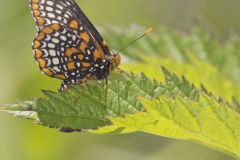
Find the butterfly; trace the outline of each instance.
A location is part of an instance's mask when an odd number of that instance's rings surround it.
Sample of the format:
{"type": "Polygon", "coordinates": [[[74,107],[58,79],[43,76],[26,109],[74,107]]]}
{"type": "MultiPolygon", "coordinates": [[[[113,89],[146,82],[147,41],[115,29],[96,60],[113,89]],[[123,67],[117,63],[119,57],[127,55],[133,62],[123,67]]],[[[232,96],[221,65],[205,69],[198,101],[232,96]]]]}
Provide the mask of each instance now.
{"type": "Polygon", "coordinates": [[[108,46],[99,33],[74,0],[29,0],[31,10],[38,32],[33,42],[32,47],[35,59],[39,65],[40,70],[45,74],[51,77],[63,80],[60,90],[64,91],[74,84],[81,83],[91,79],[101,80],[102,79],[106,79],[111,71],[115,69],[120,65],[121,57],[117,54],[112,54],[108,46]]]}

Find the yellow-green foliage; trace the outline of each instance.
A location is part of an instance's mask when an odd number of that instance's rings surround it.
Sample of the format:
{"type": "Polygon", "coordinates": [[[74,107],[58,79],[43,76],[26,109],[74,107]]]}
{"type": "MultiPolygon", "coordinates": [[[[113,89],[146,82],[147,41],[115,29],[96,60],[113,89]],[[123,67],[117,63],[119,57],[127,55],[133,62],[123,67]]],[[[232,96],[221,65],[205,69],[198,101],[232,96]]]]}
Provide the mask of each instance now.
{"type": "Polygon", "coordinates": [[[127,114],[122,118],[111,118],[113,125],[101,128],[97,131],[93,131],[96,133],[126,133],[139,131],[166,137],[189,140],[195,141],[216,149],[217,149],[236,157],[240,157],[240,129],[239,127],[240,123],[239,114],[234,110],[230,108],[224,103],[218,103],[214,98],[210,98],[204,94],[201,94],[199,101],[194,101],[178,96],[173,99],[168,97],[162,96],[157,99],[151,100],[144,98],[140,98],[140,100],[146,109],[146,112],[141,112],[134,114],[127,114]]]}

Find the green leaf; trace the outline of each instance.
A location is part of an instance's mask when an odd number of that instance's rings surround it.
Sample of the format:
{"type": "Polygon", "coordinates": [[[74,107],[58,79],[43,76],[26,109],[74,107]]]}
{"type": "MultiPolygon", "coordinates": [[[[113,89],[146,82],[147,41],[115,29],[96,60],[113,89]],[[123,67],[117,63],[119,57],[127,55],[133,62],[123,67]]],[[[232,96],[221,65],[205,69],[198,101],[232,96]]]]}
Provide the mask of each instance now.
{"type": "Polygon", "coordinates": [[[240,99],[240,89],[237,84],[232,81],[227,77],[223,77],[222,73],[215,67],[205,62],[200,61],[200,60],[192,55],[192,63],[184,63],[175,61],[175,60],[163,58],[151,58],[146,56],[142,56],[144,60],[144,63],[138,63],[126,64],[122,65],[122,69],[136,73],[142,72],[149,76],[149,77],[157,79],[159,81],[164,81],[164,75],[159,71],[162,65],[167,68],[173,72],[179,77],[183,75],[192,83],[198,88],[201,88],[202,84],[208,90],[215,95],[224,99],[230,102],[232,101],[232,97],[235,97],[236,101],[240,99]]]}
{"type": "Polygon", "coordinates": [[[78,129],[93,128],[97,126],[101,126],[106,125],[108,121],[104,117],[106,114],[105,106],[101,102],[99,99],[101,97],[101,93],[98,89],[95,93],[93,90],[87,90],[91,87],[86,86],[88,87],[84,90],[77,92],[72,91],[68,93],[57,93],[49,91],[44,91],[44,93],[47,97],[47,99],[38,99],[36,102],[36,109],[39,118],[42,124],[50,127],[59,128],[67,128],[78,129]],[[93,97],[90,98],[91,93],[93,97]]]}
{"type": "Polygon", "coordinates": [[[42,124],[50,127],[59,128],[86,129],[93,129],[100,126],[104,126],[110,124],[110,122],[107,118],[107,116],[122,116],[126,113],[134,113],[139,111],[143,111],[143,105],[137,100],[137,96],[152,97],[156,94],[155,91],[158,86],[159,88],[159,83],[155,81],[148,79],[145,75],[137,76],[133,74],[125,73],[116,73],[110,78],[108,86],[104,84],[106,83],[102,81],[90,81],[87,83],[77,86],[73,87],[70,91],[66,93],[62,92],[59,93],[50,91],[43,91],[47,98],[41,99],[36,100],[36,109],[39,118],[42,124]]]}
{"type": "Polygon", "coordinates": [[[46,97],[47,98],[39,98],[31,105],[33,110],[37,112],[40,122],[44,125],[54,128],[90,129],[92,129],[110,124],[108,117],[110,116],[115,117],[123,116],[127,113],[135,113],[140,111],[144,111],[143,105],[139,102],[138,97],[154,98],[163,95],[174,97],[174,96],[179,95],[197,100],[198,98],[198,90],[185,79],[179,79],[175,74],[171,74],[167,69],[163,68],[166,79],[166,84],[163,84],[148,78],[143,74],[139,75],[125,72],[114,72],[109,79],[109,83],[107,86],[104,81],[91,81],[74,87],[68,92],[61,92],[43,91],[46,97]]]}
{"type": "Polygon", "coordinates": [[[104,127],[93,133],[106,133],[118,131],[121,133],[126,133],[139,131],[157,135],[172,138],[190,140],[198,142],[236,157],[240,157],[240,116],[236,111],[230,108],[225,103],[220,103],[213,98],[211,98],[202,93],[199,98],[199,101],[195,101],[178,96],[173,99],[162,95],[159,99],[150,100],[145,98],[140,99],[146,110],[146,112],[141,112],[134,114],[128,114],[121,118],[111,118],[113,125],[104,127]]]}

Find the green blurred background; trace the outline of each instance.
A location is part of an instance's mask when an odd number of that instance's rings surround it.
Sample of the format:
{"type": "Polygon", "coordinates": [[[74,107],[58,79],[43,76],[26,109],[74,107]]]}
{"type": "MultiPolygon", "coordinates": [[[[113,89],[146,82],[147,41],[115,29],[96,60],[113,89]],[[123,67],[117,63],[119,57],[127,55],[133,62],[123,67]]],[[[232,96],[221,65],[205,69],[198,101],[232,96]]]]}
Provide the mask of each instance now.
{"type": "MultiPolygon", "coordinates": [[[[193,143],[168,139],[139,133],[118,136],[106,135],[95,135],[84,133],[63,134],[55,130],[39,126],[28,121],[18,118],[14,118],[0,114],[0,160],[64,160],[68,159],[73,160],[87,159],[92,160],[98,159],[111,160],[109,159],[120,160],[124,159],[135,160],[197,160],[208,160],[219,159],[230,160],[233,159],[222,154],[193,143]]],[[[188,32],[193,24],[197,22],[203,28],[207,31],[213,32],[220,39],[224,39],[231,33],[240,31],[240,0],[234,0],[147,0],[123,0],[119,1],[113,0],[77,0],[78,3],[95,25],[103,26],[110,24],[126,27],[133,23],[140,24],[144,26],[152,26],[155,28],[163,26],[182,32],[188,32]]],[[[40,89],[50,89],[55,90],[59,87],[60,81],[42,75],[34,61],[31,49],[31,44],[36,31],[28,6],[28,0],[0,0],[0,88],[0,104],[9,103],[13,103],[18,99],[30,100],[36,97],[42,96],[40,89]]]]}

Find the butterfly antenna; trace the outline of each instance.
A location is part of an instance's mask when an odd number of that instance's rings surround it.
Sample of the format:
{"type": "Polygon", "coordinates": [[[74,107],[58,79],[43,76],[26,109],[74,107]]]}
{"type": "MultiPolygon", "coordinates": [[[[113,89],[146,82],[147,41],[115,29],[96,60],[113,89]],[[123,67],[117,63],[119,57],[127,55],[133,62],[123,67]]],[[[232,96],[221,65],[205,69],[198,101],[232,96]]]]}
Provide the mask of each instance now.
{"type": "Polygon", "coordinates": [[[145,36],[153,30],[152,27],[149,27],[145,32],[145,33],[141,35],[141,36],[134,40],[129,43],[119,50],[117,53],[118,54],[129,46],[131,45],[145,36]]]}

